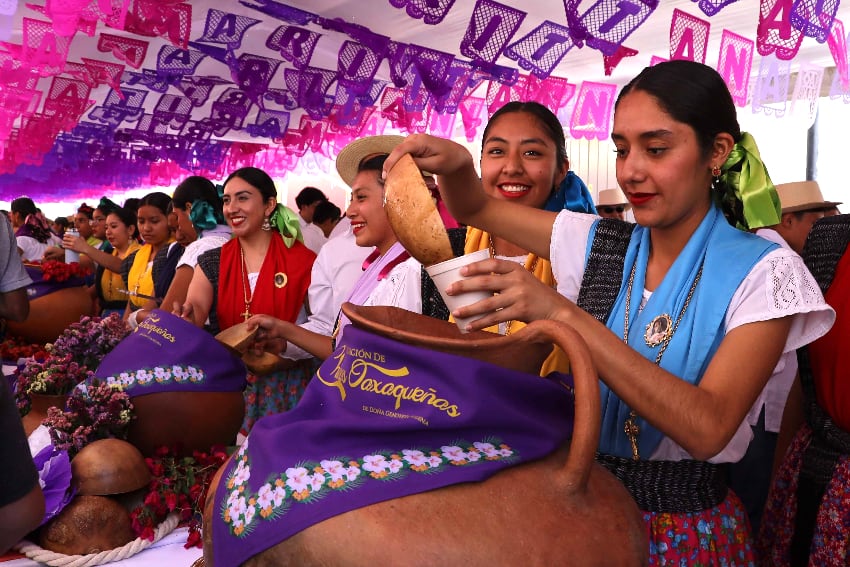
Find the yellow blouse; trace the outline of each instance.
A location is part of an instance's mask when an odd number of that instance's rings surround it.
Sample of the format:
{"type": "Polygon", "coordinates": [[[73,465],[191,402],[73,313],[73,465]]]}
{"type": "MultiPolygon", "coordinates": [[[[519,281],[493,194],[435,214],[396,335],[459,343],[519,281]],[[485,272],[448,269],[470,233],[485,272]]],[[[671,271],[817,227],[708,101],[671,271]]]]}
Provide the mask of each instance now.
{"type": "MultiPolygon", "coordinates": [[[[104,269],[101,279],[101,293],[104,300],[108,302],[117,301],[126,301],[128,296],[118,291],[124,288],[124,283],[120,273],[104,269]]],[[[123,255],[119,255],[118,250],[112,250],[112,255],[117,257],[122,260],[135,251],[142,247],[137,241],[132,241],[123,255]]]]}

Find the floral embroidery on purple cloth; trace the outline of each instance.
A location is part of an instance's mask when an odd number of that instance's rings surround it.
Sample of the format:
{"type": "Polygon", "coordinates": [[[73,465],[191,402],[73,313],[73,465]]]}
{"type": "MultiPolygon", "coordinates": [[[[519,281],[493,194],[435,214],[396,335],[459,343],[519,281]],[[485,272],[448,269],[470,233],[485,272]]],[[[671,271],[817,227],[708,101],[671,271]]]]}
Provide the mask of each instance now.
{"type": "Polygon", "coordinates": [[[171,366],[159,366],[137,369],[136,371],[122,372],[116,376],[106,376],[106,382],[111,385],[120,385],[123,391],[131,387],[139,386],[143,387],[157,384],[162,385],[168,384],[201,383],[206,380],[206,375],[203,369],[184,365],[175,365],[171,366]]]}
{"type": "Polygon", "coordinates": [[[505,468],[547,456],[572,436],[574,402],[571,376],[555,373],[543,377],[510,370],[481,361],[400,343],[350,325],[335,352],[318,369],[297,406],[286,413],[266,416],[257,421],[244,444],[226,466],[216,490],[213,523],[216,565],[237,565],[320,521],[367,505],[464,482],[481,482],[505,468]]]}
{"type": "Polygon", "coordinates": [[[249,535],[260,519],[276,519],[285,514],[293,502],[314,503],[333,490],[350,490],[360,487],[368,480],[393,481],[402,479],[412,472],[426,474],[441,473],[453,466],[457,467],[492,461],[518,463],[521,457],[497,438],[472,443],[462,440],[457,440],[437,448],[404,449],[399,451],[382,451],[357,458],[335,457],[315,462],[301,462],[270,479],[255,492],[246,491],[245,484],[251,476],[251,465],[246,454],[247,443],[242,446],[236,459],[236,468],[228,475],[225,484],[229,494],[220,515],[224,522],[229,525],[231,534],[238,537],[249,535]]]}
{"type": "Polygon", "coordinates": [[[243,363],[207,332],[176,316],[160,310],[154,310],[134,331],[123,340],[103,359],[94,376],[110,384],[120,384],[129,396],[169,391],[201,391],[212,392],[241,391],[245,386],[247,372],[243,363]]]}

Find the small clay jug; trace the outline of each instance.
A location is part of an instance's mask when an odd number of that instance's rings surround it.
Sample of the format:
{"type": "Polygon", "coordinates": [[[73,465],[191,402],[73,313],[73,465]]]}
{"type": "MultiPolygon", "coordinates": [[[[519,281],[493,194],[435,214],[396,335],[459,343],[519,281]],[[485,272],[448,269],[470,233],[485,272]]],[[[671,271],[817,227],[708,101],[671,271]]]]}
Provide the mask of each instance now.
{"type": "MultiPolygon", "coordinates": [[[[463,565],[487,567],[494,565],[647,566],[648,536],[638,507],[620,481],[594,461],[600,430],[600,399],[597,376],[588,348],[579,334],[570,327],[551,321],[536,321],[508,337],[485,332],[461,334],[456,325],[391,307],[358,307],[345,303],[342,308],[354,325],[401,342],[475,358],[536,374],[553,343],[563,349],[569,358],[575,386],[573,438],[547,457],[508,468],[481,482],[464,483],[379,502],[330,517],[261,552],[244,563],[247,567],[274,566],[318,567],[324,565],[363,567],[402,556],[408,565],[463,565]]],[[[213,541],[210,525],[217,479],[213,479],[204,514],[204,556],[206,565],[213,565],[214,549],[228,541],[213,541]]]]}

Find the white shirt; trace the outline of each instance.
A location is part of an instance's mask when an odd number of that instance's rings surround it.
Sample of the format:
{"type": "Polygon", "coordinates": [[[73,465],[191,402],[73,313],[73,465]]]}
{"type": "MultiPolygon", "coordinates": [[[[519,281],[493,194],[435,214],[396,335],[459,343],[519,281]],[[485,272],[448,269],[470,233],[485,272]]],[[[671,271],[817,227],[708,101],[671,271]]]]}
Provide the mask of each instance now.
{"type": "MultiPolygon", "coordinates": [[[[332,336],[333,328],[342,303],[348,298],[353,286],[363,273],[362,263],[371,252],[371,248],[357,246],[354,236],[350,231],[346,231],[337,236],[332,236],[319,252],[312,268],[310,285],[308,291],[308,299],[311,312],[306,321],[299,324],[302,328],[323,335],[332,336]]],[[[288,343],[287,347],[282,356],[292,359],[308,358],[313,356],[292,343],[288,343]]],[[[339,224],[345,223],[350,227],[349,219],[342,219],[339,224]]]]}
{"type": "Polygon", "coordinates": [[[393,268],[385,279],[380,281],[363,305],[368,306],[393,306],[417,313],[422,313],[421,264],[413,258],[409,258],[393,268]]]}
{"type": "MultiPolygon", "coordinates": [[[[735,292],[727,309],[725,320],[725,334],[744,324],[789,316],[793,316],[791,328],[782,352],[793,354],[796,349],[809,343],[825,334],[833,325],[835,313],[825,302],[813,277],[806,268],[800,256],[789,249],[780,248],[769,253],[756,264],[735,292]]],[[[572,301],[576,301],[583,276],[590,229],[598,217],[564,210],[557,216],[553,227],[550,248],[553,272],[558,284],[558,291],[572,301]]],[[[752,438],[752,431],[746,418],[727,446],[708,462],[716,463],[736,462],[742,458],[752,438]]],[[[680,460],[693,458],[670,438],[665,436],[650,460],[680,460]]],[[[770,380],[785,368],[781,358],[770,380]]],[[[761,395],[750,411],[757,411],[756,406],[763,403],[761,395]]]]}
{"type": "Polygon", "coordinates": [[[198,257],[203,253],[212,249],[219,248],[229,241],[232,235],[230,227],[226,225],[217,225],[214,229],[208,230],[202,232],[201,237],[187,245],[176,267],[188,266],[194,269],[198,262],[198,257]]]}
{"type": "Polygon", "coordinates": [[[318,254],[320,250],[327,241],[327,240],[321,228],[311,223],[307,223],[299,214],[298,218],[304,241],[304,243],[309,249],[318,254]]]}
{"type": "Polygon", "coordinates": [[[17,236],[16,241],[17,245],[22,251],[21,259],[24,261],[37,261],[41,260],[46,249],[51,246],[61,246],[61,241],[52,234],[45,243],[40,242],[35,238],[28,236],[17,236]]]}
{"type": "MultiPolygon", "coordinates": [[[[798,369],[796,351],[790,351],[782,354],[772,376],[747,416],[747,422],[752,426],[756,425],[763,407],[765,414],[765,430],[778,434],[786,401],[798,369]]],[[[767,228],[757,229],[757,235],[779,245],[785,249],[791,250],[790,246],[777,231],[767,228]]]]}

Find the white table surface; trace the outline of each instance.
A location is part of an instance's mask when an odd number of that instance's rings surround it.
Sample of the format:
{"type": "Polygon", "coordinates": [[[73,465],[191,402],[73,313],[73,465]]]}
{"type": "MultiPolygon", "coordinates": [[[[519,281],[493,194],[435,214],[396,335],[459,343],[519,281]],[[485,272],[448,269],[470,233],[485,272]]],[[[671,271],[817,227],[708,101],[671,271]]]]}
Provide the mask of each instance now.
{"type": "MultiPolygon", "coordinates": [[[[189,529],[184,527],[176,529],[171,533],[145,550],[124,560],[106,564],[107,565],[141,567],[189,567],[198,558],[202,555],[202,550],[198,548],[184,549],[189,529]]],[[[0,563],[0,567],[36,567],[43,565],[27,558],[22,558],[0,563]]]]}

